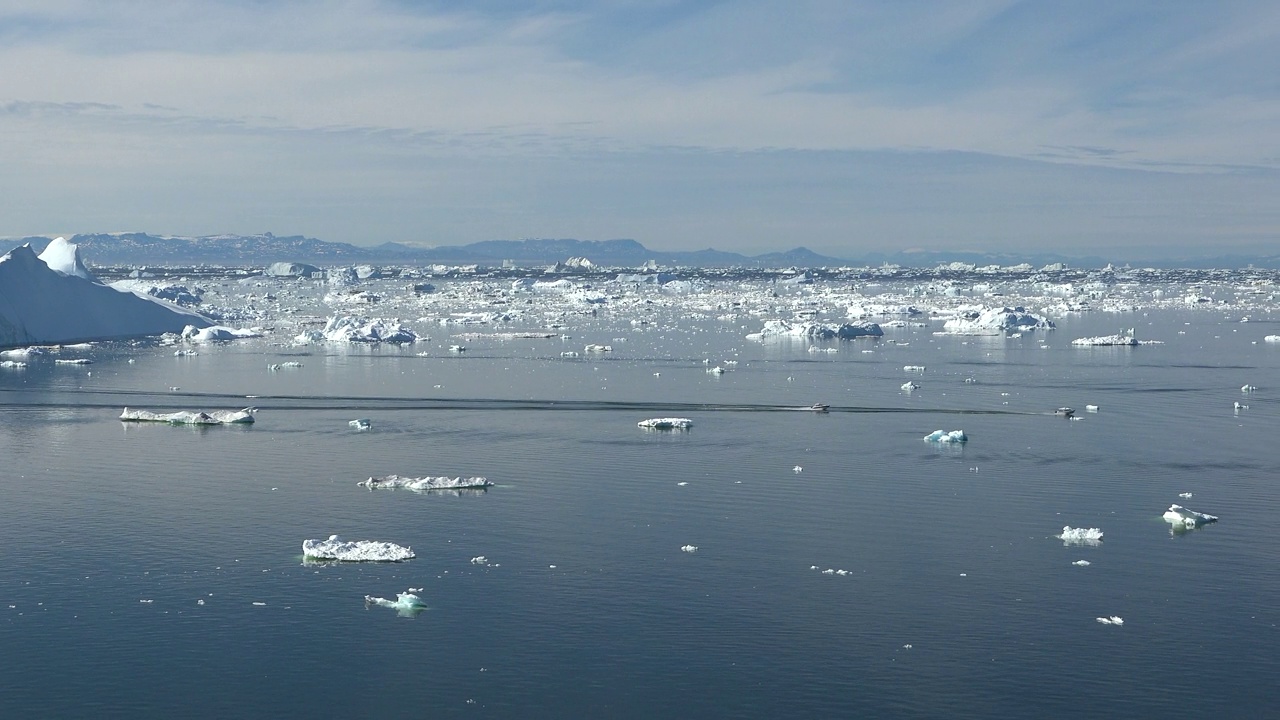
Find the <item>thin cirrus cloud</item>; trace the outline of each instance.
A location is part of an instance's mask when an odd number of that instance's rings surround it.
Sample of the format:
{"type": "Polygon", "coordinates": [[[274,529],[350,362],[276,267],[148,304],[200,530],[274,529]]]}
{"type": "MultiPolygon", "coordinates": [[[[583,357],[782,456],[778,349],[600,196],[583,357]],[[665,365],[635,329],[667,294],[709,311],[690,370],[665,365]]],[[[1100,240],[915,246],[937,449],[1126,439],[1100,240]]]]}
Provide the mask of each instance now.
{"type": "MultiPolygon", "coordinates": [[[[1280,155],[1272,137],[1280,117],[1280,94],[1265,70],[1280,61],[1280,13],[1267,3],[1044,3],[989,0],[931,6],[893,2],[480,2],[468,5],[374,1],[194,3],[78,2],[7,3],[0,14],[0,147],[11,160],[12,191],[30,196],[4,235],[67,222],[136,227],[129,218],[150,217],[168,233],[224,230],[233,209],[241,222],[280,228],[281,217],[333,240],[426,238],[446,242],[534,235],[636,236],[651,244],[775,249],[779,242],[836,249],[911,243],[1008,245],[1034,227],[1033,204],[990,199],[1065,186],[1091,167],[1111,170],[1103,184],[1146,185],[1155,195],[1185,191],[1165,173],[1199,176],[1208,196],[1237,197],[1251,218],[1251,240],[1275,222],[1261,198],[1275,187],[1280,155]],[[493,183],[488,212],[471,205],[468,217],[434,201],[430,213],[404,208],[412,197],[450,197],[436,171],[448,167],[454,187],[493,183]],[[703,209],[686,206],[636,182],[669,183],[672,172],[688,172],[704,159],[703,209]],[[154,184],[213,188],[209,203],[181,202],[173,212],[146,206],[154,184]],[[939,178],[967,176],[979,186],[941,183],[942,198],[919,197],[910,180],[922,177],[921,162],[939,178]],[[738,195],[715,170],[755,173],[759,197],[738,195]],[[105,166],[131,194],[119,196],[82,176],[105,166]],[[763,201],[770,211],[761,230],[733,217],[756,214],[734,203],[763,201]],[[593,176],[592,207],[573,202],[577,176],[593,176]],[[292,168],[307,170],[265,204],[261,195],[292,168]],[[53,217],[58,202],[35,198],[41,190],[90,210],[53,217]],[[956,157],[991,157],[976,177],[956,157]],[[982,202],[1009,215],[1004,222],[982,222],[982,202]],[[804,163],[831,184],[816,188],[805,180],[804,163]],[[736,170],[713,158],[725,153],[739,156],[736,170]],[[231,184],[254,187],[252,204],[231,184]],[[343,197],[344,216],[325,215],[343,197]],[[344,172],[363,178],[360,186],[342,181],[344,172]],[[874,226],[874,239],[852,231],[874,226]]],[[[1110,226],[1137,246],[1161,236],[1162,223],[1149,220],[1149,232],[1128,221],[1110,226]]],[[[1054,212],[1053,243],[1071,239],[1070,213],[1054,212]]],[[[1078,223],[1103,247],[1109,227],[1092,218],[1078,223]]]]}

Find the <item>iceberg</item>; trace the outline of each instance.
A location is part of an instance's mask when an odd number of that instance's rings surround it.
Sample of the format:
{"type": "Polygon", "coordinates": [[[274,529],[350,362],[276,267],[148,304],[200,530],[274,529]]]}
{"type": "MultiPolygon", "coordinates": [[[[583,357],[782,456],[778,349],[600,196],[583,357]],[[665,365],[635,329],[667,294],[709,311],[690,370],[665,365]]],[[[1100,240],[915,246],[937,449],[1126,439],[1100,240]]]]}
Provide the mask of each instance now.
{"type": "Polygon", "coordinates": [[[329,319],[322,331],[309,331],[301,334],[294,340],[302,344],[321,341],[359,343],[374,343],[383,342],[401,344],[415,343],[419,336],[396,321],[377,318],[370,319],[361,317],[339,316],[335,315],[329,319]]]}
{"type": "Polygon", "coordinates": [[[692,427],[693,423],[691,419],[670,417],[671,418],[653,418],[640,421],[637,423],[638,427],[646,429],[664,430],[679,429],[688,429],[692,427]]]}
{"type": "Polygon", "coordinates": [[[849,339],[860,337],[883,337],[883,331],[879,325],[873,322],[853,324],[829,324],[813,322],[803,322],[793,323],[783,320],[770,320],[765,322],[764,326],[760,332],[746,335],[747,339],[760,341],[784,338],[794,338],[812,340],[849,339]]]}
{"type": "Polygon", "coordinates": [[[169,413],[157,413],[144,410],[131,409],[126,407],[118,418],[122,421],[141,422],[159,422],[180,425],[250,424],[255,422],[254,415],[256,408],[246,408],[234,411],[226,410],[217,410],[208,412],[198,411],[181,411],[169,413]]]}
{"type": "Polygon", "coordinates": [[[365,596],[366,608],[373,605],[395,609],[400,616],[407,617],[413,617],[427,609],[425,604],[420,597],[413,592],[413,587],[408,590],[400,593],[399,592],[395,601],[369,595],[365,596]]]}
{"type": "Polygon", "coordinates": [[[1163,515],[1163,519],[1177,527],[1189,529],[1196,528],[1205,524],[1216,522],[1218,517],[1197,512],[1173,503],[1163,515]]]}
{"type": "Polygon", "coordinates": [[[348,422],[349,426],[355,429],[363,431],[371,429],[371,420],[366,418],[359,418],[348,422]]]}
{"type": "Polygon", "coordinates": [[[181,338],[195,342],[206,342],[231,340],[245,338],[254,338],[261,337],[262,333],[255,329],[239,329],[218,325],[212,325],[207,327],[199,328],[193,325],[187,325],[181,332],[181,338]]]}
{"type": "Polygon", "coordinates": [[[1123,618],[1118,616],[1112,616],[1108,617],[1097,617],[1096,621],[1101,624],[1121,626],[1124,624],[1123,618]]]}
{"type": "Polygon", "coordinates": [[[1072,346],[1136,346],[1143,344],[1135,338],[1135,329],[1131,328],[1126,331],[1113,335],[1086,337],[1078,338],[1072,341],[1072,346]]]}
{"type": "Polygon", "coordinates": [[[941,430],[937,430],[922,438],[928,442],[951,443],[965,443],[968,439],[962,430],[945,431],[941,430]]]}
{"type": "Polygon", "coordinates": [[[1280,343],[1280,335],[1268,335],[1264,337],[1264,342],[1275,343],[1280,343]]]}
{"type": "Polygon", "coordinates": [[[52,243],[40,257],[28,244],[18,247],[0,257],[0,347],[133,338],[181,331],[187,325],[203,327],[213,323],[206,317],[147,295],[118,290],[97,281],[83,269],[74,245],[52,243]]]}
{"type": "Polygon", "coordinates": [[[437,490],[482,489],[491,487],[495,484],[484,477],[422,477],[418,478],[408,477],[401,477],[395,474],[382,477],[372,477],[358,483],[358,486],[374,489],[405,489],[417,492],[424,492],[437,490]]]}
{"type": "Polygon", "coordinates": [[[980,312],[971,311],[946,321],[943,328],[947,334],[968,335],[982,335],[1031,330],[1051,330],[1055,328],[1054,323],[1043,317],[1026,311],[1023,307],[989,308],[980,312]]]}
{"type": "Polygon", "coordinates": [[[353,562],[371,561],[376,562],[398,562],[416,557],[415,553],[409,548],[388,542],[370,541],[344,541],[337,535],[332,535],[326,540],[309,539],[302,543],[303,555],[307,558],[353,562]]]}
{"type": "Polygon", "coordinates": [[[1056,537],[1062,540],[1065,545],[1086,545],[1095,546],[1100,544],[1103,537],[1103,533],[1100,529],[1094,528],[1072,528],[1069,526],[1064,526],[1061,534],[1056,537]]]}

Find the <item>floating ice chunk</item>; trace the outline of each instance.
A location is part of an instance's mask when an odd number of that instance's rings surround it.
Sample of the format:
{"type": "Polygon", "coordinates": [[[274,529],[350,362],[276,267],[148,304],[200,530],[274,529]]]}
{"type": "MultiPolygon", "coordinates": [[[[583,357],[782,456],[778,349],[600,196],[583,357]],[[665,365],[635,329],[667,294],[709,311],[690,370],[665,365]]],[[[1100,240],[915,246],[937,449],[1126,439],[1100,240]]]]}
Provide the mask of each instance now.
{"type": "Polygon", "coordinates": [[[1099,405],[1086,405],[1085,408],[1086,412],[1095,413],[1099,412],[1099,405]]]}
{"type": "Polygon", "coordinates": [[[396,562],[417,557],[410,548],[388,542],[372,541],[353,541],[349,542],[341,540],[338,535],[332,535],[326,540],[306,539],[302,545],[304,557],[318,559],[358,562],[363,561],[388,562],[396,562]]]}
{"type": "Polygon", "coordinates": [[[921,389],[921,385],[918,384],[912,381],[909,381],[901,386],[901,390],[910,393],[917,389],[921,389]]]}
{"type": "Polygon", "coordinates": [[[0,368],[20,369],[27,367],[27,363],[22,361],[4,360],[0,362],[0,368]]]}
{"type": "Polygon", "coordinates": [[[177,425],[208,425],[231,424],[249,424],[254,423],[254,414],[257,408],[245,408],[237,411],[217,410],[208,412],[184,411],[169,413],[158,413],[142,410],[131,409],[126,406],[119,418],[122,421],[145,422],[164,422],[177,425]]]}
{"type": "Polygon", "coordinates": [[[371,420],[366,418],[360,418],[349,421],[349,426],[358,430],[369,430],[371,427],[371,420]]]}
{"type": "Polygon", "coordinates": [[[836,339],[851,339],[859,337],[881,337],[884,333],[879,325],[872,322],[853,324],[831,324],[812,322],[801,322],[793,323],[783,320],[768,320],[760,332],[748,334],[747,339],[761,341],[785,338],[795,338],[813,340],[836,339]]]}
{"type": "Polygon", "coordinates": [[[287,361],[282,363],[268,364],[267,368],[270,371],[278,371],[282,369],[287,369],[300,368],[304,365],[300,362],[294,361],[287,361]]]}
{"type": "Polygon", "coordinates": [[[1000,308],[989,308],[980,312],[971,311],[946,321],[944,328],[948,334],[978,335],[1025,330],[1054,330],[1054,323],[1041,316],[1030,313],[1021,307],[1002,307],[1000,308]]]}
{"type": "Polygon", "coordinates": [[[483,489],[495,485],[484,477],[422,477],[418,478],[389,475],[384,477],[371,477],[364,481],[360,481],[357,485],[371,489],[405,489],[417,492],[424,492],[436,490],[483,489]]]}
{"type": "Polygon", "coordinates": [[[489,563],[488,559],[484,556],[478,556],[471,558],[470,563],[478,565],[488,565],[489,563]]]}
{"type": "Polygon", "coordinates": [[[1086,567],[1092,563],[1086,560],[1079,560],[1070,563],[1075,566],[1086,567]]]}
{"type": "Polygon", "coordinates": [[[1241,387],[1241,392],[1246,393],[1250,393],[1255,391],[1258,389],[1257,386],[1249,385],[1251,384],[1247,384],[1241,387]]]}
{"type": "Polygon", "coordinates": [[[693,553],[697,551],[699,547],[689,544],[680,547],[682,551],[688,553],[693,553]]]}
{"type": "Polygon", "coordinates": [[[575,358],[580,357],[580,353],[573,351],[565,351],[560,353],[561,358],[575,358]]]}
{"type": "Polygon", "coordinates": [[[1280,335],[1269,335],[1264,337],[1264,341],[1274,343],[1280,343],[1280,335]]]}
{"type": "Polygon", "coordinates": [[[412,617],[425,610],[426,606],[420,597],[413,592],[414,588],[410,588],[409,590],[399,593],[394,601],[368,595],[364,596],[366,607],[373,605],[395,609],[399,615],[406,617],[412,617]]]}
{"type": "Polygon", "coordinates": [[[902,367],[904,372],[919,373],[923,373],[927,370],[925,366],[910,365],[906,365],[902,367]]]}
{"type": "Polygon", "coordinates": [[[637,423],[638,427],[646,429],[664,430],[679,429],[688,429],[692,427],[693,423],[691,419],[685,418],[667,417],[669,418],[653,418],[640,421],[637,423]]]}
{"type": "Polygon", "coordinates": [[[936,430],[923,438],[927,442],[952,443],[965,443],[968,439],[966,434],[961,430],[946,431],[942,430],[936,430]]]}
{"type": "Polygon", "coordinates": [[[1173,503],[1163,515],[1163,519],[1176,526],[1187,528],[1195,528],[1205,524],[1216,522],[1219,517],[1196,512],[1173,503]]]}
{"type": "Polygon", "coordinates": [[[1243,404],[1238,401],[1234,401],[1234,410],[1238,411],[1241,410],[1246,410],[1250,408],[1247,404],[1243,404]]]}
{"type": "Polygon", "coordinates": [[[1064,545],[1086,545],[1095,546],[1101,544],[1104,532],[1096,528],[1072,528],[1069,526],[1064,526],[1060,535],[1056,536],[1063,541],[1064,545]]]}
{"type": "Polygon", "coordinates": [[[1185,492],[1183,493],[1179,493],[1179,497],[1182,498],[1191,498],[1194,494],[1190,492],[1185,492]]]}
{"type": "Polygon", "coordinates": [[[1108,617],[1096,617],[1096,622],[1107,625],[1113,625],[1120,626],[1124,624],[1123,618],[1116,616],[1112,616],[1108,617]]]}
{"type": "Polygon", "coordinates": [[[799,465],[797,465],[793,467],[793,472],[797,474],[799,474],[803,471],[803,467],[799,465]]]}
{"type": "Polygon", "coordinates": [[[262,337],[262,333],[257,329],[239,329],[223,326],[212,326],[201,328],[188,324],[181,333],[181,338],[194,342],[224,341],[237,339],[262,337]]]}
{"type": "Polygon", "coordinates": [[[584,352],[589,354],[604,353],[612,352],[613,349],[611,345],[588,344],[584,346],[584,352]]]}
{"type": "Polygon", "coordinates": [[[54,359],[55,364],[78,365],[93,364],[92,360],[84,358],[79,358],[75,359],[54,359]]]}
{"type": "Polygon", "coordinates": [[[1106,336],[1099,336],[1078,338],[1072,341],[1072,346],[1136,346],[1141,344],[1134,336],[1132,328],[1128,332],[1124,333],[1106,336]]]}
{"type": "Polygon", "coordinates": [[[726,369],[720,366],[707,368],[706,373],[716,375],[721,375],[727,372],[726,369]]]}
{"type": "Polygon", "coordinates": [[[298,336],[295,341],[301,343],[327,341],[331,342],[376,343],[381,342],[403,344],[416,342],[419,338],[416,333],[406,328],[397,321],[378,318],[370,319],[335,315],[328,320],[323,331],[307,331],[298,336]]]}

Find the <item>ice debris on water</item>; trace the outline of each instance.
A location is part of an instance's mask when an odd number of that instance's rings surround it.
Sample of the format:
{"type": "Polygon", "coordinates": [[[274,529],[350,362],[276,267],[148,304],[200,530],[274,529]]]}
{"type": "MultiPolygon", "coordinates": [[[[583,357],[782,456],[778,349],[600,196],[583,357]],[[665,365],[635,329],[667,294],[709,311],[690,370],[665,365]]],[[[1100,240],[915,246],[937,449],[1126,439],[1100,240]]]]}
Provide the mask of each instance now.
{"type": "Polygon", "coordinates": [[[1092,564],[1086,560],[1079,560],[1070,563],[1075,566],[1086,567],[1092,564]]]}
{"type": "Polygon", "coordinates": [[[426,605],[414,591],[421,589],[410,588],[404,592],[398,593],[396,600],[392,601],[384,598],[366,595],[365,600],[366,608],[373,605],[395,609],[400,616],[410,617],[414,616],[426,609],[426,605]]]}
{"type": "Polygon", "coordinates": [[[1096,622],[1107,625],[1113,625],[1120,626],[1124,624],[1123,618],[1118,616],[1112,616],[1108,617],[1096,617],[1096,622]]]}
{"type": "Polygon", "coordinates": [[[414,558],[415,554],[410,548],[388,542],[374,541],[344,541],[337,535],[332,535],[326,540],[310,539],[304,541],[302,545],[304,557],[317,559],[353,562],[396,562],[414,558]]]}
{"type": "Polygon", "coordinates": [[[470,564],[481,565],[488,565],[489,563],[487,557],[483,556],[477,556],[470,559],[470,564]]]}
{"type": "Polygon", "coordinates": [[[256,408],[245,408],[237,411],[219,410],[206,412],[198,411],[181,411],[170,413],[157,413],[143,410],[131,409],[126,407],[118,418],[122,421],[139,422],[159,422],[180,425],[209,425],[232,424],[250,424],[255,422],[254,415],[256,408]]]}
{"type": "Polygon", "coordinates": [[[1194,511],[1173,503],[1163,515],[1163,519],[1177,527],[1195,528],[1205,524],[1216,522],[1218,517],[1194,511]]]}
{"type": "Polygon", "coordinates": [[[413,331],[406,328],[397,321],[378,318],[370,319],[366,318],[335,315],[329,318],[323,331],[305,331],[295,338],[295,342],[302,344],[321,342],[378,343],[408,344],[418,341],[418,335],[413,331]]]}
{"type": "Polygon", "coordinates": [[[181,338],[193,342],[202,342],[223,341],[246,338],[255,338],[263,336],[261,330],[256,328],[242,329],[216,325],[202,328],[198,328],[193,325],[187,325],[180,334],[181,338]]]}
{"type": "Polygon", "coordinates": [[[683,418],[670,417],[668,418],[653,418],[640,421],[637,424],[638,427],[646,429],[664,430],[679,429],[688,429],[692,427],[693,423],[691,419],[683,418]]]}
{"type": "Polygon", "coordinates": [[[366,418],[360,418],[349,421],[349,426],[358,430],[369,430],[371,427],[371,420],[366,418]]]}
{"type": "Polygon", "coordinates": [[[943,443],[966,443],[968,439],[964,432],[960,430],[947,431],[941,430],[936,430],[923,438],[925,441],[943,443]]]}
{"type": "Polygon", "coordinates": [[[764,341],[789,338],[813,340],[850,339],[861,337],[881,337],[884,333],[880,326],[873,322],[853,324],[832,324],[813,322],[800,322],[794,323],[784,320],[767,320],[760,332],[748,334],[747,339],[757,341],[764,341]]]}
{"type": "Polygon", "coordinates": [[[294,361],[285,361],[287,362],[268,364],[267,367],[268,370],[274,372],[283,369],[301,368],[304,365],[300,362],[294,361]]]}
{"type": "Polygon", "coordinates": [[[1055,536],[1063,541],[1064,545],[1070,545],[1074,544],[1095,546],[1101,544],[1104,532],[1097,528],[1073,528],[1069,526],[1064,526],[1060,535],[1055,536]]]}
{"type": "Polygon", "coordinates": [[[922,386],[912,381],[908,381],[901,386],[901,390],[910,393],[916,390],[921,388],[922,386]]]}
{"type": "Polygon", "coordinates": [[[923,373],[927,370],[925,366],[911,365],[906,365],[902,367],[904,372],[917,373],[923,373]]]}
{"type": "Polygon", "coordinates": [[[682,552],[693,553],[697,551],[698,547],[690,544],[687,544],[681,547],[682,552]]]}
{"type": "Polygon", "coordinates": [[[374,489],[403,489],[419,492],[439,490],[480,489],[491,487],[494,483],[481,476],[471,477],[403,477],[393,474],[382,477],[370,477],[366,480],[359,482],[358,486],[374,489]]]}
{"type": "Polygon", "coordinates": [[[1189,492],[1185,492],[1183,493],[1179,493],[1179,497],[1182,498],[1189,498],[1193,497],[1193,493],[1189,492]]]}
{"type": "Polygon", "coordinates": [[[1250,393],[1255,391],[1258,389],[1257,386],[1246,384],[1240,388],[1241,392],[1246,393],[1250,393]]]}

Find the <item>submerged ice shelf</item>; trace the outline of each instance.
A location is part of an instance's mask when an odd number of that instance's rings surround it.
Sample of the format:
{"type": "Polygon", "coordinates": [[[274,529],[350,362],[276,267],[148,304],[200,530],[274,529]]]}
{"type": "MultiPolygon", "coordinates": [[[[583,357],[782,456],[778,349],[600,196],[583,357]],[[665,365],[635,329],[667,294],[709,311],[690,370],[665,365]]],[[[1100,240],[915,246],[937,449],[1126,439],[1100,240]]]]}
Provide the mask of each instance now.
{"type": "Polygon", "coordinates": [[[311,539],[303,541],[302,546],[304,557],[325,560],[332,560],[348,562],[396,562],[411,559],[417,556],[410,548],[388,542],[374,541],[344,541],[337,535],[332,535],[326,540],[311,539]]]}

